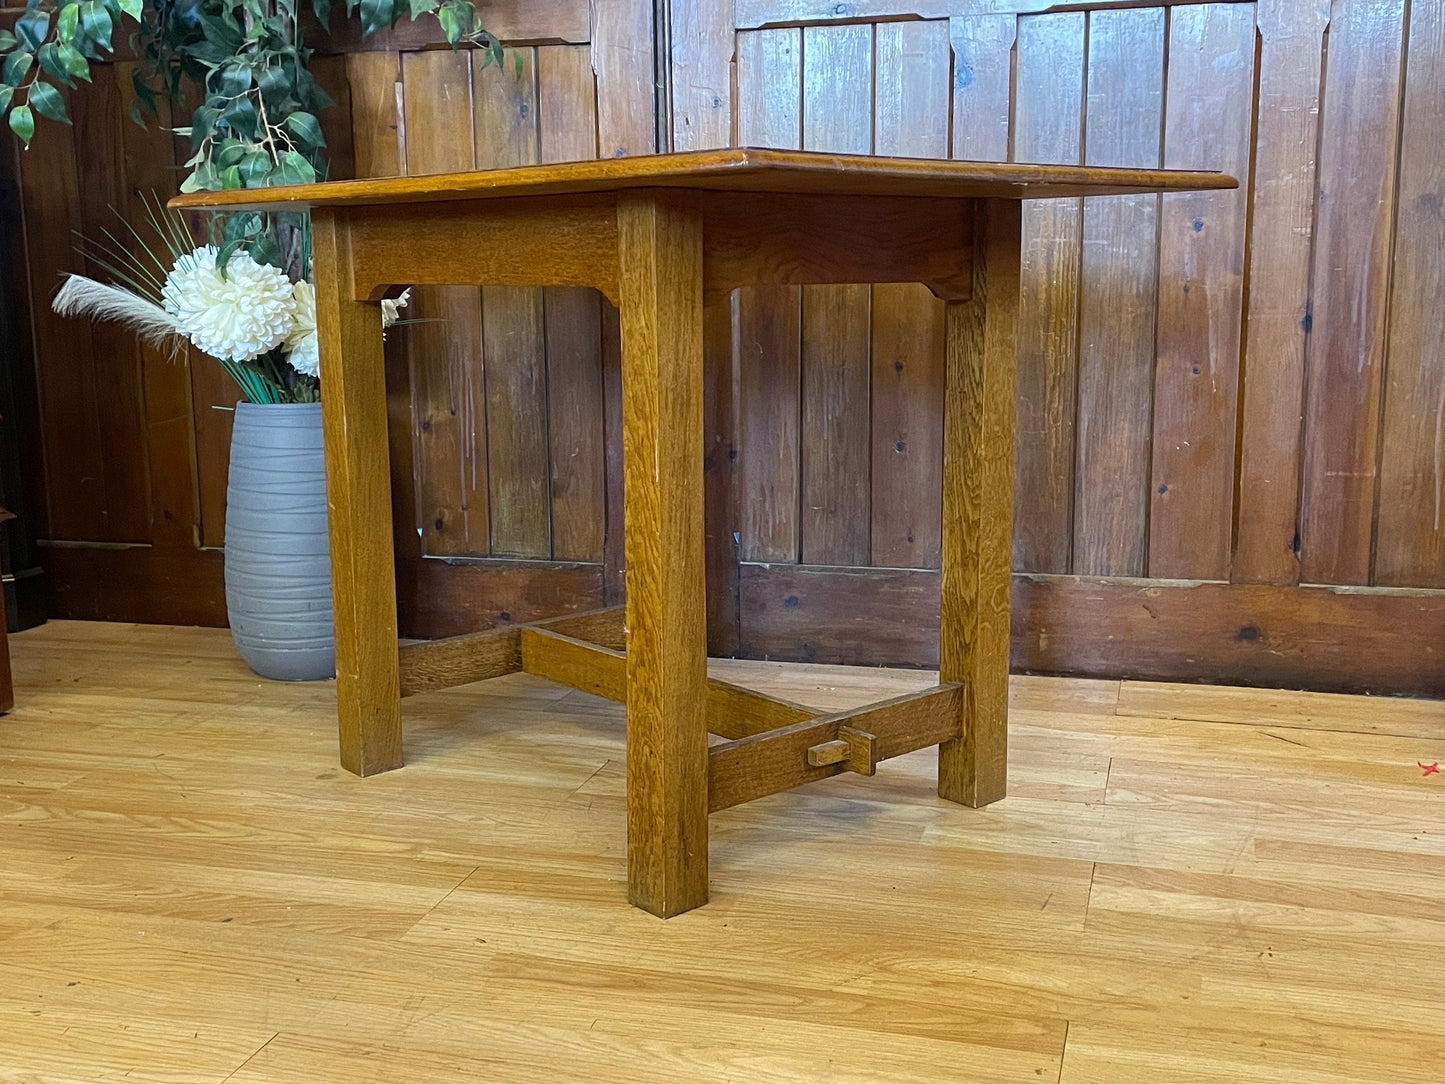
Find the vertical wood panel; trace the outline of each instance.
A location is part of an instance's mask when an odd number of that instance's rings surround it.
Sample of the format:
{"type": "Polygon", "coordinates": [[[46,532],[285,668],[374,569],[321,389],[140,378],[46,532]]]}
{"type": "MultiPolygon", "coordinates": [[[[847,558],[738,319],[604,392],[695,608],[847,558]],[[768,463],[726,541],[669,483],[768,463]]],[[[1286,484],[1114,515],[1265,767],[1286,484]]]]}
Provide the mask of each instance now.
{"type": "Polygon", "coordinates": [[[352,132],[355,175],[360,178],[397,176],[404,172],[401,153],[399,105],[401,86],[400,57],[396,54],[365,52],[350,54],[346,57],[352,132]]]}
{"type": "MultiPolygon", "coordinates": [[[[802,290],[802,490],[801,555],[805,563],[849,565],[869,564],[869,292],[867,286],[809,286],[802,290]]],[[[803,141],[805,149],[868,153],[872,148],[873,77],[873,33],[870,25],[807,27],[803,32],[803,141]]]]}
{"type": "MultiPolygon", "coordinates": [[[[94,427],[87,432],[98,453],[101,471],[103,531],[96,537],[109,541],[147,541],[149,537],[149,502],[145,458],[137,453],[144,445],[140,355],[134,332],[114,322],[95,322],[89,330],[94,359],[90,378],[95,394],[94,427]]],[[[132,125],[124,111],[124,87],[129,87],[133,64],[114,64],[100,68],[84,95],[74,97],[74,137],[80,154],[79,188],[82,236],[102,242],[109,233],[134,254],[140,249],[121,224],[120,215],[133,224],[144,220],[139,201],[129,182],[122,125],[132,125]]],[[[170,144],[164,133],[153,131],[151,144],[159,162],[170,144]]],[[[65,140],[72,132],[52,129],[40,136],[65,140]]],[[[96,265],[86,268],[91,277],[106,279],[108,274],[96,265]]],[[[75,443],[78,434],[71,431],[65,438],[75,443]]],[[[72,330],[80,321],[66,320],[72,330]]]]}
{"type": "Polygon", "coordinates": [[[1445,369],[1441,353],[1445,338],[1445,160],[1445,13],[1440,4],[1416,3],[1411,6],[1402,130],[1407,134],[1401,149],[1398,223],[1396,232],[1381,473],[1375,581],[1384,585],[1445,587],[1445,408],[1445,369]]]}
{"type": "Polygon", "coordinates": [[[1299,582],[1298,536],[1301,459],[1301,418],[1304,389],[1321,71],[1330,0],[1261,0],[1258,9],[1260,43],[1250,271],[1242,393],[1237,533],[1230,579],[1242,583],[1294,584],[1299,582]]]}
{"type": "Polygon", "coordinates": [[[326,153],[328,164],[326,179],[333,180],[356,178],[355,138],[352,127],[353,112],[350,100],[350,78],[348,70],[348,59],[345,55],[335,54],[324,56],[313,56],[309,66],[317,82],[335,103],[333,107],[323,110],[318,116],[326,142],[326,153]]]}
{"type": "MultiPolygon", "coordinates": [[[[800,474],[800,405],[801,291],[796,286],[746,287],[735,292],[738,381],[738,478],[741,558],[752,561],[797,561],[799,554],[800,474]]],[[[801,145],[802,30],[786,28],[738,34],[737,50],[738,140],[741,145],[796,149],[801,145]]]]}
{"type": "MultiPolygon", "coordinates": [[[[148,536],[154,546],[189,547],[196,545],[198,512],[195,449],[192,430],[190,372],[184,358],[174,358],[169,349],[141,346],[140,351],[145,431],[141,438],[144,454],[130,453],[147,468],[149,525],[148,536]]],[[[133,223],[142,220],[141,194],[170,195],[180,183],[178,175],[170,166],[171,142],[165,130],[172,125],[169,102],[157,102],[159,121],[147,129],[117,118],[124,156],[125,200],[118,205],[133,223]]],[[[129,65],[117,72],[120,95],[120,119],[126,117],[134,94],[129,65]]]]}
{"type": "MultiPolygon", "coordinates": [[[[542,559],[550,556],[550,479],[543,290],[531,287],[486,287],[482,289],[484,367],[491,554],[542,559]]],[[[482,67],[483,54],[472,54],[473,118],[477,168],[500,168],[535,163],[539,157],[535,49],[514,49],[506,65],[482,67]],[[514,58],[523,64],[520,76],[513,67],[514,58]]]]}
{"type": "Polygon", "coordinates": [[[1010,158],[1010,124],[1013,90],[1013,51],[1019,18],[1012,14],[984,14],[955,18],[949,23],[953,55],[953,157],[960,160],[1004,161],[1010,158]]]}
{"type": "Polygon", "coordinates": [[[732,129],[732,59],[735,41],[730,3],[688,1],[671,6],[671,123],[672,151],[696,150],[729,146],[732,129]]]}
{"type": "MultiPolygon", "coordinates": [[[[483,554],[489,549],[487,436],[483,378],[477,358],[483,336],[480,292],[471,287],[434,287],[414,289],[410,315],[421,322],[409,328],[417,488],[417,510],[424,552],[437,555],[483,554]]],[[[470,56],[461,52],[432,51],[404,54],[403,63],[406,173],[416,175],[473,168],[470,56]]]]}
{"type": "MultiPolygon", "coordinates": [[[[1080,574],[1140,576],[1144,572],[1150,449],[1150,420],[1157,281],[1158,196],[1100,197],[1086,201],[1084,216],[1083,273],[1080,306],[1080,362],[1073,571],[1080,574]]],[[[1159,166],[1165,19],[1161,8],[1090,12],[1085,157],[1087,165],[1159,166]]]]}
{"type": "MultiPolygon", "coordinates": [[[[605,518],[603,404],[600,294],[587,289],[551,288],[544,291],[551,479],[552,557],[561,560],[602,560],[605,518]]],[[[543,162],[587,160],[596,156],[596,125],[594,84],[589,52],[586,46],[550,46],[537,49],[540,155],[543,162]]]]}
{"type": "MultiPolygon", "coordinates": [[[[1081,258],[1083,200],[1028,201],[1022,209],[1022,251],[1018,353],[1018,435],[1016,459],[1014,568],[1063,574],[1069,570],[1072,542],[1076,385],[1078,357],[1078,296],[1081,258]]],[[[1085,13],[1069,12],[1020,19],[1017,46],[1018,85],[1015,112],[1015,157],[1018,161],[1078,164],[1081,160],[1084,87],[1085,13]]]]}
{"type": "Polygon", "coordinates": [[[1240,189],[1224,192],[1172,194],[1162,199],[1148,573],[1161,578],[1225,579],[1228,575],[1232,534],[1245,245],[1255,54],[1254,9],[1248,3],[1182,6],[1171,11],[1164,163],[1167,168],[1223,170],[1241,179],[1240,189]]]}
{"type": "Polygon", "coordinates": [[[33,332],[36,339],[38,389],[41,405],[40,438],[49,494],[49,522],[43,531],[54,539],[105,538],[104,475],[98,444],[75,439],[75,434],[94,433],[97,405],[92,366],[91,330],[88,322],[61,319],[51,311],[49,302],[63,273],[84,271],[83,262],[72,250],[72,231],[82,228],[77,161],[70,130],[49,130],[26,151],[10,148],[18,156],[20,187],[32,286],[33,332]]]}
{"type": "MultiPolygon", "coordinates": [[[[940,559],[941,527],[942,388],[944,383],[944,304],[919,284],[874,285],[871,328],[872,451],[871,456],[871,560],[876,566],[937,567],[940,559]]],[[[875,152],[881,155],[933,158],[948,158],[950,42],[947,22],[882,23],[876,30],[875,152]]]]}
{"type": "MultiPolygon", "coordinates": [[[[652,153],[656,148],[656,131],[654,61],[654,8],[651,0],[591,0],[591,50],[596,80],[595,109],[597,113],[601,157],[618,157],[652,153]]],[[[728,106],[724,102],[722,112],[726,118],[728,106]]]]}
{"type": "Polygon", "coordinates": [[[1404,0],[1336,0],[1332,14],[1321,121],[1324,131],[1320,163],[1307,386],[1301,540],[1302,577],[1310,583],[1369,583],[1378,445],[1380,401],[1394,191],[1404,0]]]}
{"type": "MultiPolygon", "coordinates": [[[[397,176],[403,173],[400,106],[402,87],[399,55],[378,52],[349,54],[345,62],[351,111],[354,169],[358,178],[397,176]]],[[[416,325],[404,324],[386,332],[384,346],[394,553],[400,566],[421,558],[423,544],[417,533],[418,515],[410,358],[416,325]]],[[[416,312],[411,307],[403,314],[409,318],[416,312]]]]}

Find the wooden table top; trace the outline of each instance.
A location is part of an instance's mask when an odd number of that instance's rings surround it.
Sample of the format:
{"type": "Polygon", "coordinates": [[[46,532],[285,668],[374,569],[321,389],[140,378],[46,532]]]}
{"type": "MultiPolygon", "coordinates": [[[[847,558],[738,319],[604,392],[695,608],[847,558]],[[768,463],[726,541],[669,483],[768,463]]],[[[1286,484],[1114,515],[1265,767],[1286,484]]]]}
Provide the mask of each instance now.
{"type": "Polygon", "coordinates": [[[751,193],[776,192],[847,196],[906,196],[1027,199],[1237,188],[1235,178],[1218,172],[892,158],[799,151],[733,148],[442,174],[194,193],[171,200],[172,207],[244,209],[286,205],[293,209],[330,206],[388,205],[493,198],[601,192],[650,187],[680,188],[751,193]]]}

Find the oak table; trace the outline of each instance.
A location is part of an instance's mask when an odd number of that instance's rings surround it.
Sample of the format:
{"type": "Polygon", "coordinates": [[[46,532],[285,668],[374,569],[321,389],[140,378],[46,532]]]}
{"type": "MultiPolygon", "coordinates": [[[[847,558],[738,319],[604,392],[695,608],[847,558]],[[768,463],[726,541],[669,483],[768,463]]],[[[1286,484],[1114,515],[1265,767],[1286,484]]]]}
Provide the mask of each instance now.
{"type": "Polygon", "coordinates": [[[1020,287],[1020,200],[1235,187],[1234,179],[1215,173],[876,158],[804,152],[729,149],[488,171],[189,195],[172,202],[181,209],[311,210],[321,360],[337,654],[337,696],[342,764],[362,776],[402,765],[401,697],[523,670],[627,704],[627,870],[631,902],[659,916],[673,916],[707,901],[708,813],[848,770],[871,776],[877,761],[938,744],[940,797],[977,807],[1005,793],[1016,324],[1020,287]],[[830,715],[708,678],[706,671],[703,440],[703,308],[750,284],[922,282],[946,302],[940,683],[928,691],[830,715]],[[398,645],[380,300],[400,286],[445,284],[595,287],[621,310],[626,607],[403,646],[398,645]]]}

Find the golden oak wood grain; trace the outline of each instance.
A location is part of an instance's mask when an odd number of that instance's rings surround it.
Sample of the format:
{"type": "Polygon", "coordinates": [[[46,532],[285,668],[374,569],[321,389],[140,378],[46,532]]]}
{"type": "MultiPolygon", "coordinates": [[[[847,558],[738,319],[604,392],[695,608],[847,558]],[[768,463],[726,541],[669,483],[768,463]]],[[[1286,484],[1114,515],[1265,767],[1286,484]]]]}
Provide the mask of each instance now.
{"type": "MultiPolygon", "coordinates": [[[[520,649],[520,667],[530,674],[620,703],[627,703],[626,655],[604,628],[597,636],[590,632],[596,621],[590,614],[576,617],[542,622],[511,631],[520,649]]],[[[716,678],[708,678],[706,689],[705,715],[708,732],[731,740],[772,730],[812,718],[819,713],[799,703],[774,697],[716,678]]],[[[475,642],[485,650],[492,646],[486,638],[498,633],[456,638],[460,646],[475,642]]],[[[455,668],[458,678],[467,679],[464,667],[455,668]]],[[[609,617],[615,611],[599,611],[597,618],[609,617]]],[[[450,641],[437,641],[436,648],[443,649],[450,641]]]]}
{"type": "Polygon", "coordinates": [[[503,200],[486,205],[484,213],[473,213],[467,201],[427,207],[427,214],[414,218],[381,208],[362,206],[349,212],[361,227],[353,264],[354,287],[360,296],[379,300],[389,286],[412,284],[530,285],[593,286],[615,301],[617,236],[614,199],[609,195],[583,194],[568,198],[503,200]]]}
{"type": "Polygon", "coordinates": [[[534,627],[525,627],[519,633],[522,667],[529,674],[619,703],[628,703],[626,653],[574,637],[534,627]]]}
{"type": "Polygon", "coordinates": [[[402,645],[399,650],[400,695],[404,697],[502,676],[515,672],[523,667],[520,632],[517,628],[501,628],[424,642],[402,645]]]}
{"type": "MultiPolygon", "coordinates": [[[[1438,702],[1330,697],[1329,731],[1314,730],[1318,699],[1289,693],[1228,692],[1229,723],[1114,715],[1116,683],[1015,677],[1011,797],[982,814],[935,799],[931,752],[886,761],[872,781],[848,773],[714,816],[713,903],[659,928],[624,907],[623,709],[522,676],[409,701],[411,767],[366,785],[315,764],[332,753],[331,685],[256,683],[221,630],[55,622],[12,637],[20,706],[0,722],[0,1022],[0,1076],[93,1081],[130,1071],[132,1078],[328,1084],[365,1079],[628,1082],[837,1081],[841,1070],[871,1084],[977,1081],[1098,1080],[1390,1084],[1431,1082],[1445,980],[1420,938],[1436,935],[1445,871],[1430,840],[1445,831],[1437,776],[1423,777],[1414,762],[1445,758],[1438,702]]],[[[927,672],[735,662],[717,665],[728,679],[836,711],[931,684],[927,672]]],[[[1163,688],[1154,702],[1167,706],[1190,689],[1163,688]]]]}
{"type": "Polygon", "coordinates": [[[570,194],[640,188],[683,188],[754,192],[812,192],[830,195],[885,195],[943,197],[1043,198],[1238,187],[1235,178],[1219,173],[1138,168],[962,162],[899,158],[881,161],[866,155],[731,147],[726,149],[410,177],[269,188],[261,198],[254,190],[194,193],[176,198],[172,205],[188,209],[208,207],[268,207],[281,202],[298,208],[334,205],[380,205],[537,195],[570,194]]]}
{"type": "Polygon", "coordinates": [[[628,651],[627,655],[629,896],[633,903],[661,917],[676,915],[707,901],[706,613],[703,542],[703,222],[697,194],[652,190],[619,195],[617,208],[619,308],[621,318],[628,651]]]}
{"type": "Polygon", "coordinates": [[[708,799],[710,811],[718,811],[842,772],[866,768],[859,774],[871,775],[875,762],[955,739],[963,722],[965,690],[956,683],[948,683],[843,712],[812,718],[784,728],[742,738],[709,749],[708,799]],[[812,749],[837,740],[845,741],[848,751],[838,759],[811,756],[812,749]],[[844,735],[845,730],[863,733],[866,737],[844,735]]]}
{"type": "Polygon", "coordinates": [[[379,307],[348,297],[351,235],[348,225],[335,213],[320,212],[312,216],[313,256],[317,285],[317,329],[327,394],[323,401],[331,561],[337,646],[337,695],[342,765],[362,776],[402,766],[402,745],[396,604],[393,564],[386,394],[379,307]]]}
{"type": "Polygon", "coordinates": [[[1015,436],[1015,396],[1019,286],[1020,209],[1018,204],[993,201],[979,203],[972,301],[948,304],[943,479],[943,530],[940,625],[940,668],[943,679],[964,684],[962,735],[940,747],[939,795],[979,807],[1004,796],[1007,772],[1007,679],[1010,633],[1010,584],[1015,436]]]}
{"type": "Polygon", "coordinates": [[[712,195],[706,202],[705,284],[709,293],[725,293],[737,287],[800,283],[921,282],[941,297],[967,299],[970,280],[970,223],[963,212],[968,203],[951,199],[841,196],[821,201],[814,195],[776,193],[750,200],[712,195]]]}

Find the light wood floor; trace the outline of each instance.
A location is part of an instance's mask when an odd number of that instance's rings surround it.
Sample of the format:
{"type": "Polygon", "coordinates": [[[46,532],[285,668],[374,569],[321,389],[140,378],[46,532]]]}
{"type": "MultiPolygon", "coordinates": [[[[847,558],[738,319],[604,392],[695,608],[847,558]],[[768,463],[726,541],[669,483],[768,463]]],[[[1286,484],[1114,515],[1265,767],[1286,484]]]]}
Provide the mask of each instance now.
{"type": "MultiPolygon", "coordinates": [[[[711,904],[665,924],[625,905],[621,709],[522,675],[407,701],[409,767],[362,782],[336,767],[331,687],[258,683],[218,631],[55,623],[13,638],[18,709],[0,721],[0,1081],[432,1084],[436,1082],[1036,1082],[1440,1081],[1445,1075],[1445,779],[1417,766],[1445,759],[1445,704],[1112,682],[1015,679],[1009,799],[979,812],[937,800],[931,752],[885,763],[874,780],[848,776],[713,816],[711,904]]],[[[929,681],[915,673],[730,664],[733,677],[828,708],[873,699],[929,681]]]]}

